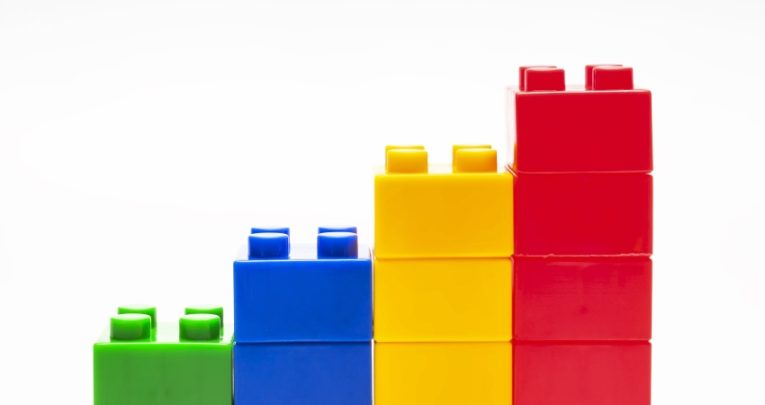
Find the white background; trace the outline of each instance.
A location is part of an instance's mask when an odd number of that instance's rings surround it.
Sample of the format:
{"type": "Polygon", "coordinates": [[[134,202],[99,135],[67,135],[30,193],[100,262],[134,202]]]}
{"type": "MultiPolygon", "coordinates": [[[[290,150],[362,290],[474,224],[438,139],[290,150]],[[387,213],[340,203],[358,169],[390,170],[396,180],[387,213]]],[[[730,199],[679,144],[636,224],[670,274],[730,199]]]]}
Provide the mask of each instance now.
{"type": "Polygon", "coordinates": [[[368,242],[372,223],[372,175],[387,143],[423,143],[429,147],[432,161],[447,161],[451,143],[489,142],[505,148],[505,86],[514,85],[520,64],[556,64],[566,68],[568,83],[582,83],[585,63],[622,63],[634,66],[636,83],[654,91],[655,196],[654,404],[764,404],[765,335],[763,154],[765,77],[762,47],[765,37],[763,2],[482,1],[257,1],[0,1],[0,390],[5,404],[91,403],[91,346],[117,305],[136,302],[158,304],[161,318],[172,321],[187,303],[223,303],[231,316],[231,262],[253,223],[292,225],[296,239],[311,240],[319,223],[357,224],[368,242]]]}

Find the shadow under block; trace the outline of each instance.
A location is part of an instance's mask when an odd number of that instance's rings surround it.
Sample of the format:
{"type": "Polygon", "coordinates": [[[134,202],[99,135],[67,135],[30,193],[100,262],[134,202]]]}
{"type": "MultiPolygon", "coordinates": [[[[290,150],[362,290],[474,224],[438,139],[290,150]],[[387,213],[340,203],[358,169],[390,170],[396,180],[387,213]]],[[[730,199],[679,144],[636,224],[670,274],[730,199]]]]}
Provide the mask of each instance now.
{"type": "Polygon", "coordinates": [[[513,214],[512,210],[513,198],[512,174],[495,173],[448,173],[382,174],[375,176],[375,256],[382,259],[397,258],[473,257],[511,257],[513,247],[513,214]]]}
{"type": "Polygon", "coordinates": [[[228,325],[224,328],[224,336],[217,341],[179,341],[179,325],[159,323],[154,338],[140,341],[110,341],[108,333],[95,344],[93,350],[94,372],[94,405],[230,405],[232,400],[232,327],[228,325]]]}
{"type": "Polygon", "coordinates": [[[372,405],[372,363],[371,342],[355,343],[268,343],[236,344],[234,348],[235,404],[241,405],[372,405]]]}
{"type": "Polygon", "coordinates": [[[651,346],[648,342],[600,343],[537,343],[513,342],[513,405],[649,405],[651,393],[651,346]]]}
{"type": "Polygon", "coordinates": [[[509,156],[514,156],[513,169],[516,173],[547,172],[638,172],[647,173],[652,170],[652,138],[651,93],[647,90],[633,89],[631,68],[615,66],[587,66],[584,88],[565,88],[563,69],[549,68],[521,68],[520,87],[508,91],[509,144],[514,147],[509,156]]]}
{"type": "Polygon", "coordinates": [[[605,257],[514,257],[513,341],[526,340],[538,341],[551,340],[567,341],[639,340],[646,341],[651,338],[651,318],[652,264],[650,258],[635,256],[611,256],[605,257]]]}
{"type": "Polygon", "coordinates": [[[571,174],[519,174],[515,179],[515,255],[533,255],[537,256],[552,255],[609,255],[632,254],[648,255],[652,253],[652,176],[645,174],[609,173],[571,174]]]}
{"type": "Polygon", "coordinates": [[[274,259],[242,259],[234,262],[234,304],[237,343],[263,342],[354,341],[368,341],[372,339],[372,265],[369,250],[362,247],[355,258],[318,258],[315,246],[301,247],[292,248],[288,258],[274,259]]]}
{"type": "Polygon", "coordinates": [[[507,405],[511,403],[511,344],[507,343],[375,343],[375,405],[507,405]]]}
{"type": "Polygon", "coordinates": [[[375,285],[374,308],[375,340],[379,342],[429,342],[490,341],[509,342],[511,337],[512,263],[509,259],[432,259],[410,260],[375,260],[375,285]]]}

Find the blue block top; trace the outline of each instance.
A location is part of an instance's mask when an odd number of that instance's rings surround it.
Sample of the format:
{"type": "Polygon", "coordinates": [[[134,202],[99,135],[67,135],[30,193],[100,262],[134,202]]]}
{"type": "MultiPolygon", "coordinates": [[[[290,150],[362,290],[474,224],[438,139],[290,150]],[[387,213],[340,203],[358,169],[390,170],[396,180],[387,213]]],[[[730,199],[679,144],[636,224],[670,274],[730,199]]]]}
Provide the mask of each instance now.
{"type": "Polygon", "coordinates": [[[320,227],[315,248],[308,246],[291,246],[289,228],[267,228],[253,227],[249,238],[247,258],[239,260],[306,260],[329,259],[371,259],[369,249],[365,248],[359,249],[358,238],[356,232],[356,227],[320,227]]]}
{"type": "Polygon", "coordinates": [[[249,235],[248,251],[234,262],[234,314],[237,333],[235,340],[240,343],[284,342],[369,342],[372,338],[372,263],[370,249],[359,245],[355,227],[321,227],[316,235],[316,244],[291,245],[287,227],[276,233],[277,228],[252,228],[259,231],[249,235]]]}

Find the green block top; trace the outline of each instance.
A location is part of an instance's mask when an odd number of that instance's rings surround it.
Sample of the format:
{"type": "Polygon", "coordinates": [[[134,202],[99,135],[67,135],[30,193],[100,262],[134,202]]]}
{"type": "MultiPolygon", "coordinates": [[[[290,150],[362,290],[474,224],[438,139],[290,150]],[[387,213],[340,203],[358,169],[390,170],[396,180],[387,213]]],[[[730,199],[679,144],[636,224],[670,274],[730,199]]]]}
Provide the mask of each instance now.
{"type": "Polygon", "coordinates": [[[232,368],[233,326],[224,327],[221,321],[223,312],[221,307],[189,307],[177,322],[157,322],[155,307],[132,306],[119,308],[119,313],[111,318],[110,326],[93,346],[94,405],[232,405],[232,368]]]}

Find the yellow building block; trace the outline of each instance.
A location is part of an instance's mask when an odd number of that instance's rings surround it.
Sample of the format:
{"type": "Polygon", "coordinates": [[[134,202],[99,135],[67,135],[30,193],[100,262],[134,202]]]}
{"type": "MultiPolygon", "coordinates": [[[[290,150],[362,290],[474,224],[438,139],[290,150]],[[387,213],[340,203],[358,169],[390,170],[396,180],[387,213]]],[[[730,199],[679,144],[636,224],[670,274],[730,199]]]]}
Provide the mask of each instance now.
{"type": "Polygon", "coordinates": [[[375,253],[378,258],[500,257],[510,257],[513,252],[513,179],[510,173],[498,173],[496,151],[484,145],[459,145],[454,147],[451,173],[429,172],[427,151],[420,146],[390,147],[386,148],[386,172],[375,177],[375,253]]]}
{"type": "Polygon", "coordinates": [[[507,342],[511,341],[512,269],[511,259],[498,258],[456,258],[452,259],[403,259],[389,260],[379,259],[375,260],[374,283],[374,328],[375,340],[381,342],[447,342],[464,341],[507,342]]]}
{"type": "Polygon", "coordinates": [[[511,343],[376,343],[375,348],[375,405],[511,405],[511,343]]]}

